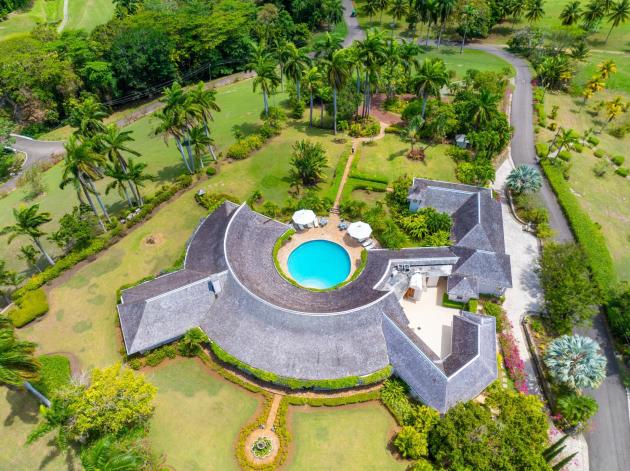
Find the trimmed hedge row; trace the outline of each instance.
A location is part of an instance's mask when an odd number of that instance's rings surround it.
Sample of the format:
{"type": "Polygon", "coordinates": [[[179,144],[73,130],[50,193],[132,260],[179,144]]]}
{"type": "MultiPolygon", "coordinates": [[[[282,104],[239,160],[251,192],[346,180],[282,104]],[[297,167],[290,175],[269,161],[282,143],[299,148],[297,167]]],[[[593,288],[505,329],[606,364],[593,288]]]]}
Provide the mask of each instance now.
{"type": "Polygon", "coordinates": [[[581,207],[578,200],[571,191],[569,186],[563,176],[561,170],[548,161],[542,160],[541,165],[555,193],[577,241],[582,247],[586,255],[592,274],[593,280],[602,288],[606,289],[615,283],[616,277],[611,256],[604,238],[596,224],[591,220],[589,216],[581,207]]]}
{"type": "Polygon", "coordinates": [[[369,375],[365,376],[352,376],[336,379],[314,380],[305,380],[294,378],[285,377],[248,365],[225,351],[215,342],[211,341],[210,344],[211,349],[218,359],[223,362],[234,366],[240,370],[245,372],[263,381],[274,384],[286,387],[292,390],[307,389],[332,390],[350,388],[363,385],[367,385],[382,381],[391,375],[392,371],[392,366],[388,366],[369,375]]]}
{"type": "Polygon", "coordinates": [[[314,407],[332,407],[367,402],[380,399],[380,390],[372,390],[374,391],[362,392],[348,396],[334,397],[314,397],[292,396],[287,396],[286,399],[289,404],[297,406],[306,405],[314,407]]]}
{"type": "Polygon", "coordinates": [[[12,308],[8,313],[8,316],[15,327],[21,327],[25,325],[48,312],[49,306],[46,295],[43,289],[39,288],[27,292],[21,297],[15,300],[16,307],[12,308]]]}

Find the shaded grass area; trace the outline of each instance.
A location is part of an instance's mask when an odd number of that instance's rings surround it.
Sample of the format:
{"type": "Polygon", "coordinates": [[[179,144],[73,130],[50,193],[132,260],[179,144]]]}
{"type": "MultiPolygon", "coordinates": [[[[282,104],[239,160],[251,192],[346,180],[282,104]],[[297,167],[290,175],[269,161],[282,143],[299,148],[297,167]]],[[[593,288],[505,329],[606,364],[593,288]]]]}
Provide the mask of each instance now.
{"type": "MultiPolygon", "coordinates": [[[[614,167],[611,163],[605,177],[594,177],[593,168],[603,160],[594,157],[593,149],[586,147],[582,153],[572,152],[570,179],[568,183],[580,204],[595,222],[599,224],[613,259],[614,267],[619,279],[630,280],[630,205],[630,181],[614,173],[614,167]]],[[[577,105],[582,100],[563,94],[547,94],[545,101],[545,108],[548,112],[554,104],[560,106],[557,122],[563,127],[573,129],[580,133],[589,128],[599,129],[601,125],[599,119],[588,114],[585,109],[577,105]]],[[[630,135],[620,140],[604,132],[597,135],[601,142],[596,148],[604,150],[611,155],[627,155],[627,150],[630,145],[630,135]]],[[[547,142],[552,139],[553,133],[545,128],[538,136],[538,142],[547,142]]],[[[600,99],[605,97],[600,95],[600,99]]]]}
{"type": "Polygon", "coordinates": [[[329,470],[334,469],[357,470],[404,470],[410,462],[395,461],[386,445],[395,426],[395,421],[380,403],[372,402],[349,407],[330,409],[324,408],[294,407],[290,408],[289,425],[293,439],[294,447],[287,466],[287,470],[329,470]]]}
{"type": "Polygon", "coordinates": [[[211,469],[224,470],[239,470],[234,453],[234,445],[240,429],[253,417],[260,401],[253,395],[248,393],[243,389],[213,375],[197,359],[178,359],[148,372],[147,379],[157,387],[156,410],[151,422],[149,438],[155,453],[166,457],[167,464],[177,469],[194,471],[211,469]]]}
{"type": "MultiPolygon", "coordinates": [[[[18,11],[11,14],[8,19],[4,21],[0,21],[0,40],[5,40],[14,37],[25,35],[39,24],[48,23],[55,23],[61,21],[63,14],[63,0],[34,0],[33,5],[29,10],[23,11],[18,11]]],[[[81,2],[79,0],[74,1],[81,2]]]]}
{"type": "Polygon", "coordinates": [[[12,389],[2,386],[0,390],[0,470],[20,470],[73,471],[82,469],[78,460],[71,451],[69,455],[59,454],[48,436],[25,448],[24,446],[27,436],[40,421],[38,414],[39,404],[32,395],[21,389],[12,389]]]}

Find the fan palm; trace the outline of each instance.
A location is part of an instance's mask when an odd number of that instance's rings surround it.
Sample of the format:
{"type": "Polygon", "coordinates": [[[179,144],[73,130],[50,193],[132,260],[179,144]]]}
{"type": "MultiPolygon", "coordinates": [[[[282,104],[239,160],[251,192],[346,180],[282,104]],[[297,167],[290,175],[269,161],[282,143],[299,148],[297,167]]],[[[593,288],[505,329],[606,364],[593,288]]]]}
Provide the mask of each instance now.
{"type": "Polygon", "coordinates": [[[608,16],[609,22],[611,23],[611,27],[606,37],[605,42],[607,42],[612,31],[616,27],[620,25],[625,23],[630,17],[630,0],[620,0],[617,2],[612,4],[608,16]]]}
{"type": "Polygon", "coordinates": [[[81,463],[86,471],[138,471],[145,468],[147,461],[145,454],[137,447],[127,447],[116,443],[113,438],[109,436],[105,436],[97,441],[91,446],[83,450],[81,454],[81,463]]]}
{"type": "Polygon", "coordinates": [[[569,26],[576,24],[579,20],[582,14],[581,8],[579,0],[575,0],[565,5],[560,15],[562,25],[569,26]]]}
{"type": "Polygon", "coordinates": [[[534,167],[527,165],[520,165],[511,171],[506,181],[506,185],[508,189],[517,194],[539,191],[542,185],[542,178],[539,171],[534,167]]]}
{"type": "Polygon", "coordinates": [[[526,19],[531,23],[529,24],[539,21],[543,17],[545,13],[544,8],[544,0],[529,0],[525,6],[525,15],[526,19]]]}
{"type": "Polygon", "coordinates": [[[426,104],[429,96],[435,96],[439,98],[441,88],[447,85],[449,81],[449,76],[444,63],[440,58],[426,58],[418,70],[417,74],[412,79],[412,86],[417,96],[422,97],[423,102],[421,115],[424,120],[426,110],[426,104]]]}
{"type": "Polygon", "coordinates": [[[41,242],[40,238],[46,234],[39,228],[52,220],[50,213],[39,211],[39,204],[35,204],[31,206],[17,209],[13,209],[15,224],[6,226],[0,231],[0,235],[9,235],[8,241],[9,245],[17,236],[24,236],[28,237],[33,241],[50,265],[55,265],[53,259],[48,255],[41,242]]]}
{"type": "Polygon", "coordinates": [[[573,389],[596,388],[602,383],[606,376],[606,359],[600,352],[599,344],[590,338],[577,335],[572,336],[564,335],[551,341],[545,352],[544,361],[552,377],[573,389]]]}
{"type": "Polygon", "coordinates": [[[17,386],[23,384],[24,380],[32,380],[38,378],[40,365],[38,361],[33,355],[36,345],[31,342],[16,340],[12,328],[2,328],[0,331],[0,383],[8,385],[17,386]]]}
{"type": "Polygon", "coordinates": [[[333,122],[334,134],[337,135],[337,98],[338,90],[344,87],[350,75],[350,70],[351,64],[349,60],[348,55],[345,50],[338,50],[333,53],[330,60],[324,60],[323,62],[326,72],[328,83],[332,87],[333,95],[333,122]]]}

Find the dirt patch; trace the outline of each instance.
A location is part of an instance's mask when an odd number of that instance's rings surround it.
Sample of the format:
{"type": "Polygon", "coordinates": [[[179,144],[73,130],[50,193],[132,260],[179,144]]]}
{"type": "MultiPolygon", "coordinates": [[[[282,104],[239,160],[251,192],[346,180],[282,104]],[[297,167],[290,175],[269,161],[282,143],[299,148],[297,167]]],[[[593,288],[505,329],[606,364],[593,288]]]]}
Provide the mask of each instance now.
{"type": "Polygon", "coordinates": [[[162,233],[158,233],[154,234],[151,234],[144,239],[143,241],[143,245],[147,246],[151,246],[153,247],[162,245],[164,242],[164,237],[162,233]]]}

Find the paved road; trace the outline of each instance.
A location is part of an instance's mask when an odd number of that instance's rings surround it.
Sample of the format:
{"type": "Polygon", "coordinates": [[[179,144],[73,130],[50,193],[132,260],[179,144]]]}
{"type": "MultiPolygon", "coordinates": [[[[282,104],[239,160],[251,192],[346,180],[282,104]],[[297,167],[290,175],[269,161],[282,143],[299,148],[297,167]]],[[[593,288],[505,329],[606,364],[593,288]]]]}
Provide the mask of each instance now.
{"type": "Polygon", "coordinates": [[[364,31],[360,28],[357,17],[352,17],[351,15],[352,11],[355,7],[352,0],[343,0],[344,12],[344,18],[348,29],[348,33],[345,39],[344,38],[343,46],[346,47],[350,46],[355,40],[362,40],[365,36],[364,31]]]}
{"type": "MultiPolygon", "coordinates": [[[[53,141],[38,141],[27,137],[16,135],[12,135],[15,141],[10,147],[26,154],[26,160],[22,168],[22,171],[38,163],[48,160],[52,155],[64,152],[63,142],[53,141]]],[[[10,191],[15,189],[17,178],[13,178],[5,183],[0,188],[3,191],[10,191]]]]}

